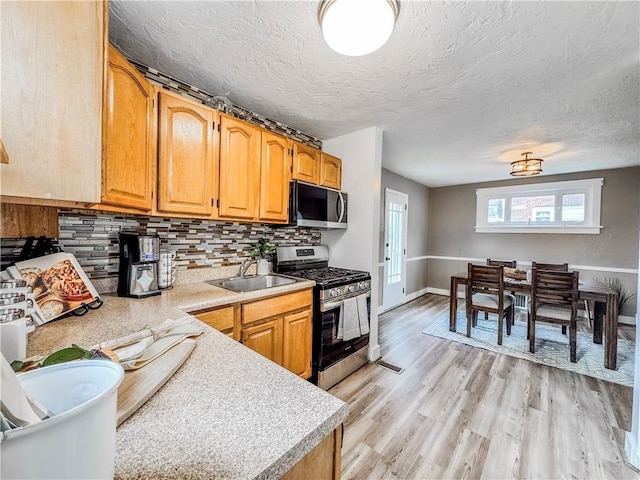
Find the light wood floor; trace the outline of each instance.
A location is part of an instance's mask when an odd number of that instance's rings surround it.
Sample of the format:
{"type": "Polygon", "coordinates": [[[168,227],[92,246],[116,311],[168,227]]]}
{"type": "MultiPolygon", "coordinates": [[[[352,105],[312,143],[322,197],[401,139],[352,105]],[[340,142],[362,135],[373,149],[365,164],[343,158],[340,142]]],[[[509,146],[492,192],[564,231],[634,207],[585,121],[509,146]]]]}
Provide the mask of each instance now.
{"type": "MultiPolygon", "coordinates": [[[[382,315],[379,324],[383,360],[406,369],[398,375],[374,364],[367,365],[331,389],[331,393],[349,403],[351,413],[346,421],[342,454],[342,479],[454,479],[471,478],[500,479],[504,478],[537,479],[577,478],[586,479],[639,479],[640,474],[625,464],[624,434],[630,427],[632,408],[632,389],[592,378],[422,334],[423,329],[448,309],[448,297],[428,294],[382,315]]],[[[622,336],[633,338],[633,327],[622,330],[622,336]]]]}

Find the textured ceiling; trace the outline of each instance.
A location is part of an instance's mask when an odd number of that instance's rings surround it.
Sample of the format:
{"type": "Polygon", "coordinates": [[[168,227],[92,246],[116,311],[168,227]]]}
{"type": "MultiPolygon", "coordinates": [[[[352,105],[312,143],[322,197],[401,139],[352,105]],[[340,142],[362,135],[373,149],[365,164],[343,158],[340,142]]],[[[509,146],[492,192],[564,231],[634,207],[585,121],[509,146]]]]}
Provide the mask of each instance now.
{"type": "Polygon", "coordinates": [[[379,50],[364,57],[345,57],[331,51],[323,40],[317,20],[318,1],[258,1],[150,2],[111,0],[110,39],[129,57],[215,95],[224,95],[237,104],[325,140],[374,125],[383,128],[383,167],[431,187],[509,178],[509,162],[520,158],[520,153],[529,150],[545,159],[543,175],[640,165],[640,2],[483,2],[419,2],[400,0],[400,13],[392,38],[379,50]]]}

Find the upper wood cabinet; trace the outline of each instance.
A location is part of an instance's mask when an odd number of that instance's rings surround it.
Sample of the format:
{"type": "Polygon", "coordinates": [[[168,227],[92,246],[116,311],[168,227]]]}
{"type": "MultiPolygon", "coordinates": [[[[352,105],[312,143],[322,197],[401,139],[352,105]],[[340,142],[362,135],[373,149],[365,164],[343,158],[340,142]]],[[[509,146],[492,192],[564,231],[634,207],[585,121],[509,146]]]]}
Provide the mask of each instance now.
{"type": "Polygon", "coordinates": [[[340,190],[341,188],[342,164],[342,160],[338,158],[322,152],[321,156],[320,179],[320,185],[340,190]]]}
{"type": "Polygon", "coordinates": [[[259,196],[259,188],[261,137],[260,129],[248,123],[221,113],[220,128],[220,164],[219,203],[218,216],[223,217],[228,217],[244,219],[254,219],[257,215],[259,196]]]}
{"type": "Polygon", "coordinates": [[[103,137],[102,182],[102,202],[144,210],[152,210],[152,189],[154,174],[155,152],[154,144],[155,138],[154,91],[151,84],[111,45],[108,52],[107,85],[105,92],[105,103],[103,137]]]}
{"type": "Polygon", "coordinates": [[[295,180],[299,180],[314,184],[319,184],[320,176],[320,151],[316,149],[298,142],[293,141],[293,159],[292,178],[295,180]]]}
{"type": "Polygon", "coordinates": [[[193,214],[211,216],[213,200],[213,192],[217,182],[217,160],[216,137],[214,133],[215,123],[218,115],[216,111],[174,93],[159,91],[158,190],[157,211],[162,212],[193,214]]]}
{"type": "Polygon", "coordinates": [[[0,187],[2,195],[94,203],[100,202],[101,141],[102,137],[102,102],[106,32],[106,2],[81,2],[51,1],[47,2],[2,2],[0,20],[2,36],[1,74],[2,92],[0,99],[0,138],[6,149],[9,164],[0,164],[0,187]]]}
{"type": "Polygon", "coordinates": [[[281,136],[263,130],[261,143],[262,147],[260,163],[260,195],[259,220],[273,222],[288,222],[289,193],[289,184],[291,177],[291,157],[289,153],[289,140],[281,136]]]}

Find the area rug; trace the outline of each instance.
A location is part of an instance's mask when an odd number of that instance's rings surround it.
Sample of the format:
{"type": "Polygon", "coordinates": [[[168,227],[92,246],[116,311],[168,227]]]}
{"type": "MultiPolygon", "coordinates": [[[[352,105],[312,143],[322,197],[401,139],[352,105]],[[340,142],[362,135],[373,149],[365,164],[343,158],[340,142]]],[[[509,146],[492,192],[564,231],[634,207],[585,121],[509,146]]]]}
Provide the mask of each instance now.
{"type": "Polygon", "coordinates": [[[635,342],[618,339],[617,371],[604,368],[604,354],[603,345],[593,343],[592,336],[581,332],[577,333],[577,363],[570,363],[569,358],[569,342],[568,335],[562,335],[560,327],[536,325],[536,354],[529,353],[529,342],[526,337],[526,322],[516,321],[510,336],[506,336],[506,326],[503,335],[503,346],[497,345],[497,322],[495,318],[486,320],[480,314],[476,327],[472,328],[471,338],[466,337],[466,316],[464,311],[457,311],[456,333],[449,331],[449,313],[447,312],[422,332],[422,333],[445,339],[528,360],[532,362],[575,372],[608,381],[632,387],[633,383],[635,355],[635,342]]]}

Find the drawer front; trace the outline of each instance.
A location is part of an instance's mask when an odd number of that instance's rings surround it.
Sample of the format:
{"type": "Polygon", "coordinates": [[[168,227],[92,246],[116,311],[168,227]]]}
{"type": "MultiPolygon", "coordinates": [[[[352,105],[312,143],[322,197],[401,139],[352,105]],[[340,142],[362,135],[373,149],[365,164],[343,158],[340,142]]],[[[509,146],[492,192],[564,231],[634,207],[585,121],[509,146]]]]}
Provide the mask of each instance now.
{"type": "Polygon", "coordinates": [[[216,329],[222,331],[228,329],[232,329],[234,326],[234,306],[228,306],[213,310],[195,313],[196,318],[216,329]]]}
{"type": "Polygon", "coordinates": [[[312,289],[302,291],[247,303],[242,305],[242,325],[247,324],[259,320],[264,319],[287,312],[310,306],[312,303],[312,289]]]}

